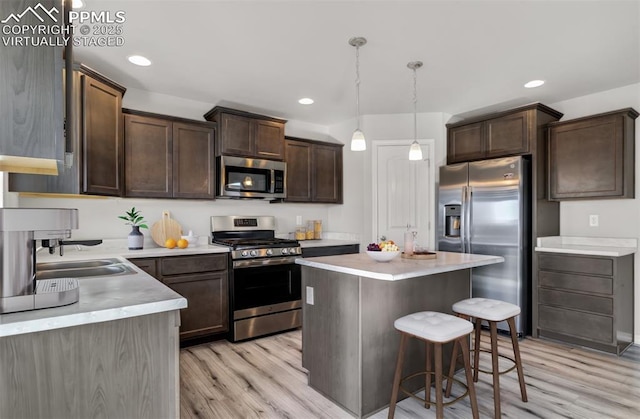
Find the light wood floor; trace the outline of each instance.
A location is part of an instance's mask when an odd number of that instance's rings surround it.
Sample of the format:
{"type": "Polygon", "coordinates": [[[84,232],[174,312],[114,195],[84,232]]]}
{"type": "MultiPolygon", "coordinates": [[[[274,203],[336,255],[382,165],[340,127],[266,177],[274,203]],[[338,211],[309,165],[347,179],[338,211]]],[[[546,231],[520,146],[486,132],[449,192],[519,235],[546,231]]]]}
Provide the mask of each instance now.
{"type": "MultiPolygon", "coordinates": [[[[237,344],[221,341],[182,349],[180,357],[181,403],[181,418],[224,418],[281,418],[302,419],[325,418],[352,418],[350,414],[308,386],[305,371],[301,366],[301,332],[299,330],[237,344]]],[[[515,371],[501,376],[502,413],[504,418],[640,418],[640,346],[633,346],[621,357],[569,346],[546,340],[526,338],[520,342],[529,402],[524,404],[521,400],[515,371]]],[[[480,381],[476,386],[481,418],[493,417],[491,375],[480,373],[480,381]]],[[[428,418],[435,417],[435,409],[426,410],[414,399],[406,399],[398,404],[395,417],[399,419],[428,418]]],[[[468,418],[472,416],[467,400],[445,408],[445,418],[468,418]]],[[[501,336],[500,349],[509,351],[510,341],[501,336]]],[[[371,417],[377,419],[387,418],[387,408],[371,417]]],[[[489,363],[489,354],[481,354],[481,364],[489,363]]],[[[457,378],[464,382],[464,375],[459,372],[457,378]]]]}

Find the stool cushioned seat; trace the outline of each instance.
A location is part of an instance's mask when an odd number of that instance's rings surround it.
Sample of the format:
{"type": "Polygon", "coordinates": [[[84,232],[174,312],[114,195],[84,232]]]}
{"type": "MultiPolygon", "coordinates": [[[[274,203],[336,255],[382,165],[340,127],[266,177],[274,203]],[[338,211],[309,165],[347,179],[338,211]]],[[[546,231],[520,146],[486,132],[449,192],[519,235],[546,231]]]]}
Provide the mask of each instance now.
{"type": "Polygon", "coordinates": [[[447,342],[470,333],[473,331],[473,324],[464,319],[440,312],[425,311],[410,314],[398,319],[394,323],[394,327],[400,331],[434,342],[447,342]]]}
{"type": "Polygon", "coordinates": [[[452,308],[454,312],[466,315],[472,317],[479,318],[491,321],[502,321],[515,316],[519,315],[521,311],[519,306],[502,301],[483,298],[470,298],[458,302],[453,305],[452,308]]]}

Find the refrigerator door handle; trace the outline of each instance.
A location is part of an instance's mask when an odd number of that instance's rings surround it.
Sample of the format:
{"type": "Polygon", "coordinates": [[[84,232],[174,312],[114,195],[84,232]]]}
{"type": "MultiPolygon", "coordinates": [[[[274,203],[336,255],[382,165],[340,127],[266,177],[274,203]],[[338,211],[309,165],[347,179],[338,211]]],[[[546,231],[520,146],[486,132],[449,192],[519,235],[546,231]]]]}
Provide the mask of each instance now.
{"type": "Polygon", "coordinates": [[[471,219],[473,200],[473,190],[470,185],[467,189],[466,203],[467,201],[465,217],[466,215],[465,224],[465,229],[466,249],[466,253],[472,253],[471,242],[471,227],[472,219],[471,219]]]}
{"type": "Polygon", "coordinates": [[[466,246],[466,227],[467,223],[466,219],[467,205],[468,207],[467,198],[467,186],[462,186],[461,207],[461,225],[460,231],[461,249],[461,253],[468,253],[466,246]]]}

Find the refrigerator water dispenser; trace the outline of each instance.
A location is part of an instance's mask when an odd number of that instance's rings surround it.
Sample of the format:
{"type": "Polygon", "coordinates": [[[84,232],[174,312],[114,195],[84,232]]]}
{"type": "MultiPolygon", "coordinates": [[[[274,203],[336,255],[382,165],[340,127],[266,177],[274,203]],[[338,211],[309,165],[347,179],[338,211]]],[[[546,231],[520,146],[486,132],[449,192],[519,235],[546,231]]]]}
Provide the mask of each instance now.
{"type": "Polygon", "coordinates": [[[461,205],[456,204],[454,205],[445,205],[445,237],[460,237],[461,219],[461,205]]]}

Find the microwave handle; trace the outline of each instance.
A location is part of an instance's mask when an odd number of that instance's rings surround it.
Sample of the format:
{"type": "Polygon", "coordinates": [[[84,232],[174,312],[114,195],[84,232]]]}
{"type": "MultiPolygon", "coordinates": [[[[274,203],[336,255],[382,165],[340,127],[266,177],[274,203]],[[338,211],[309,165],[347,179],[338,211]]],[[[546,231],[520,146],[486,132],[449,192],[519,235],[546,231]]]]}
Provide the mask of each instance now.
{"type": "Polygon", "coordinates": [[[270,169],[270,184],[269,193],[275,193],[275,169],[270,169]]]}

